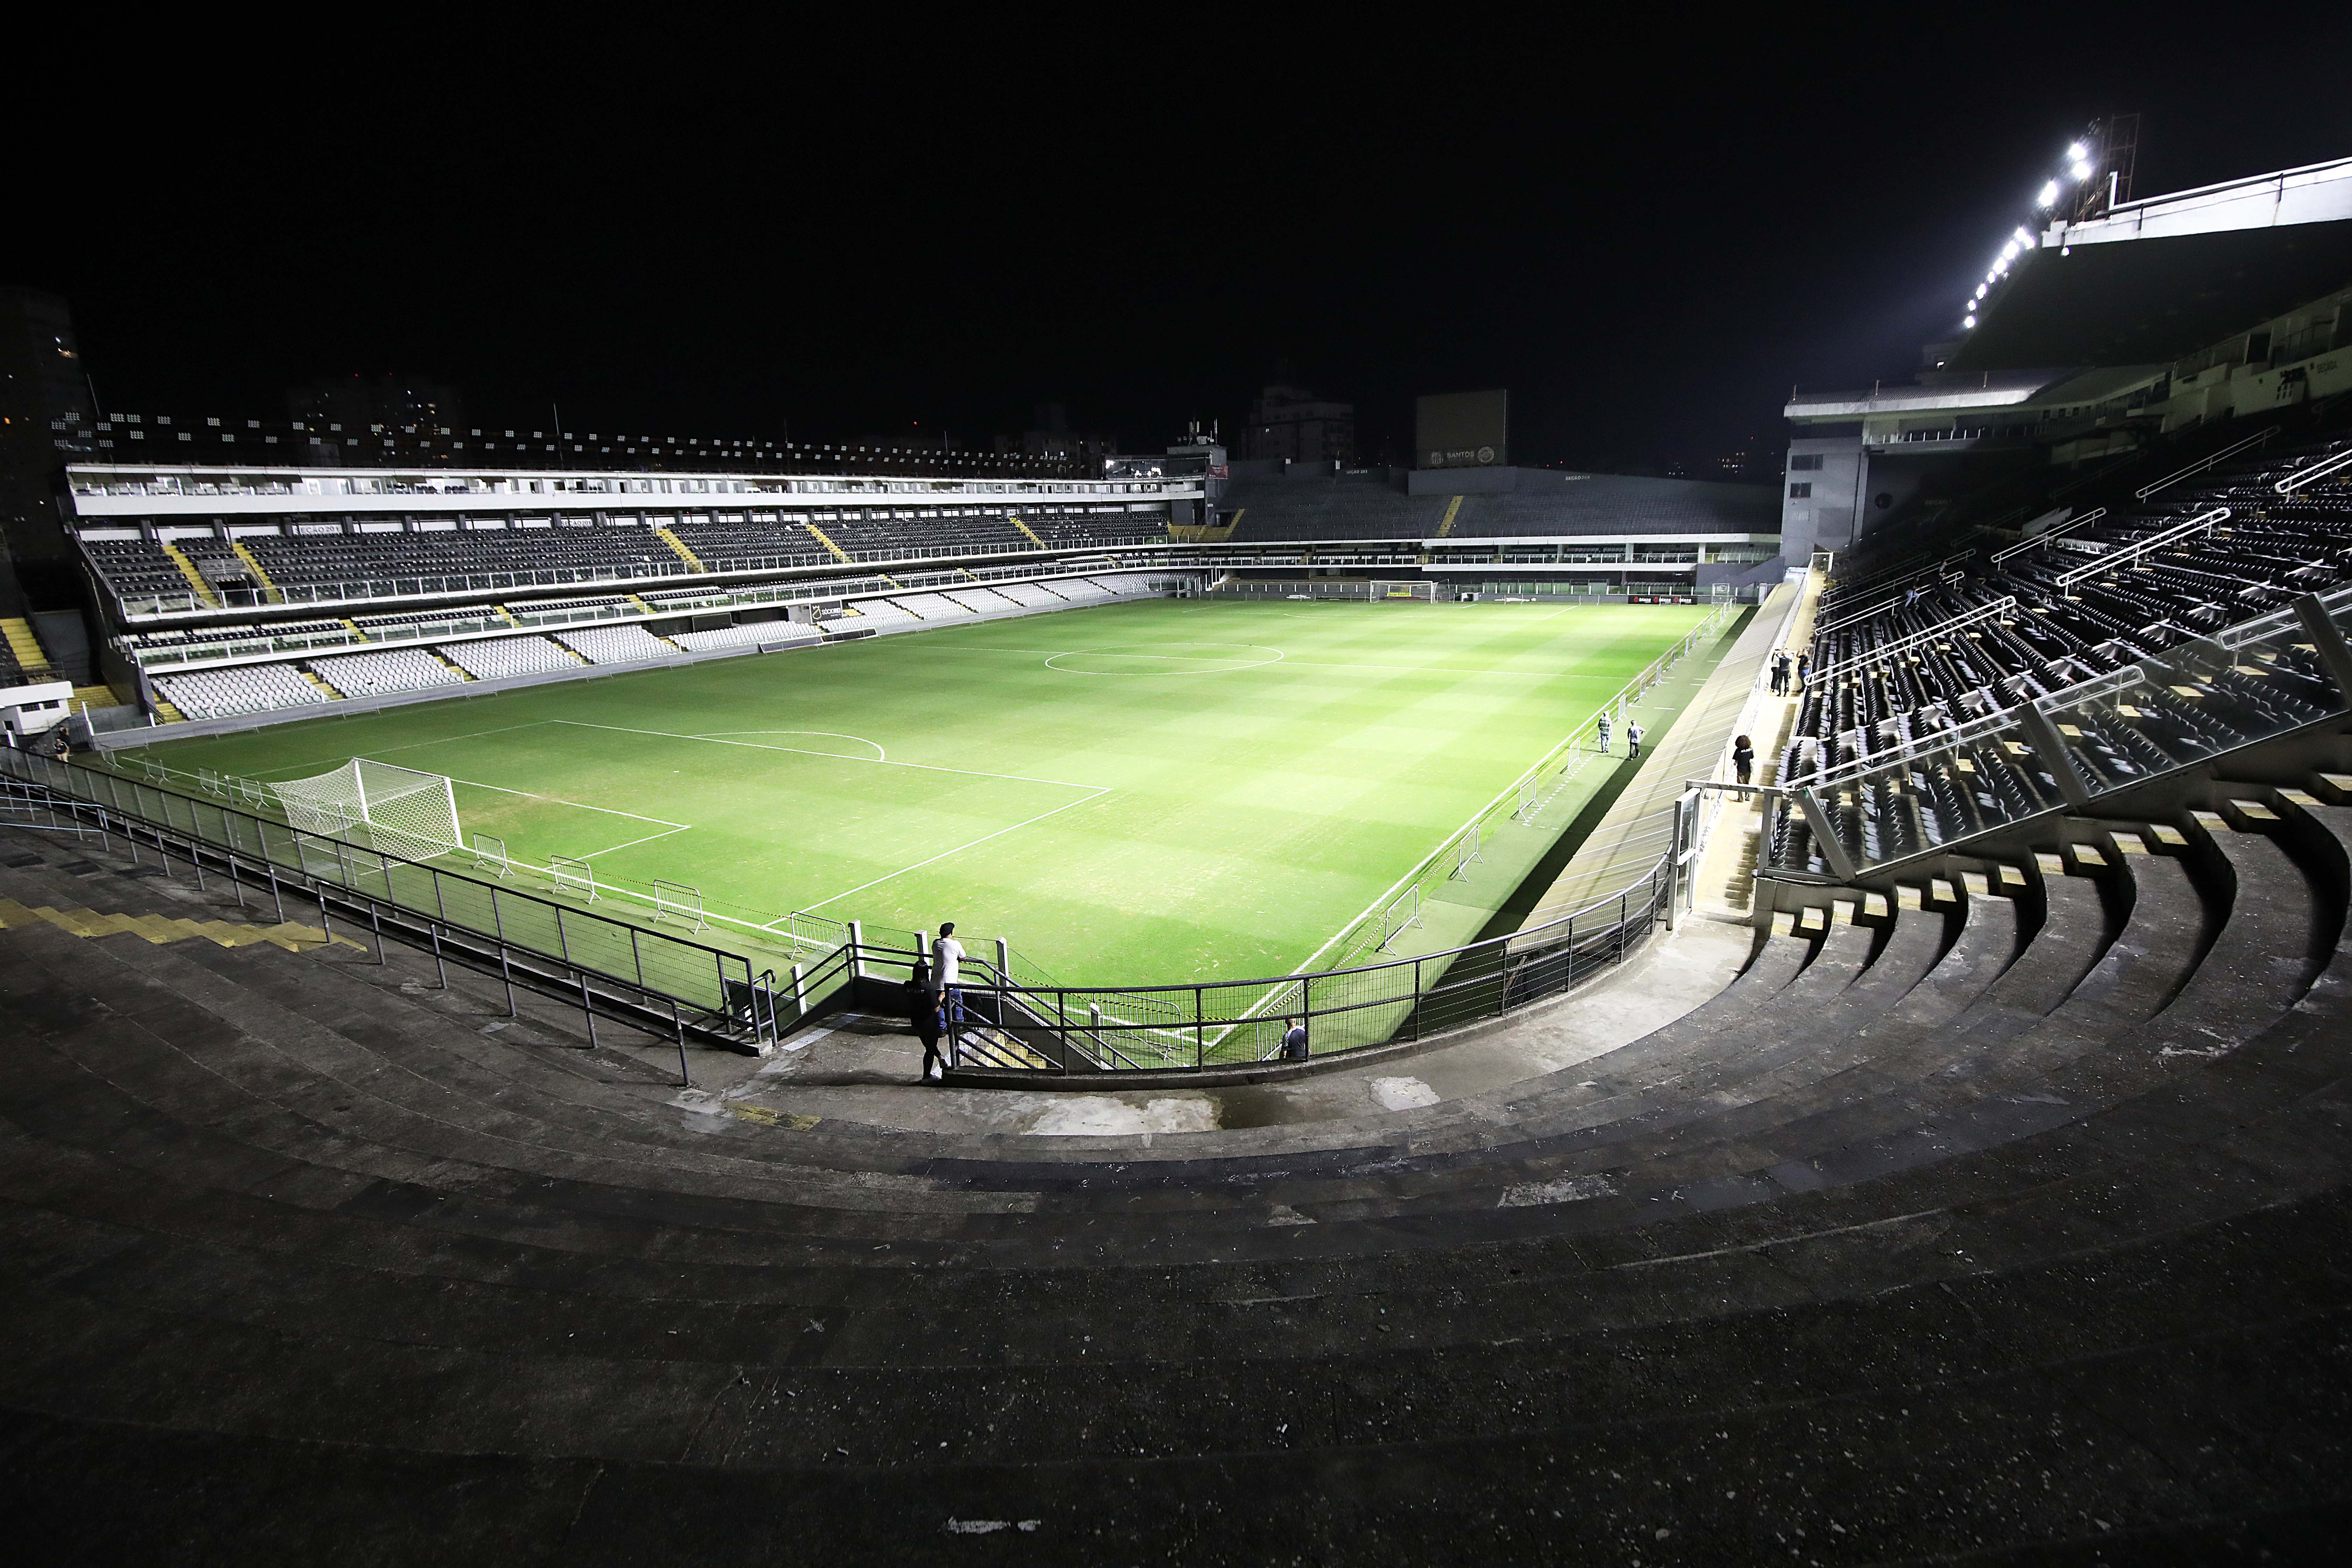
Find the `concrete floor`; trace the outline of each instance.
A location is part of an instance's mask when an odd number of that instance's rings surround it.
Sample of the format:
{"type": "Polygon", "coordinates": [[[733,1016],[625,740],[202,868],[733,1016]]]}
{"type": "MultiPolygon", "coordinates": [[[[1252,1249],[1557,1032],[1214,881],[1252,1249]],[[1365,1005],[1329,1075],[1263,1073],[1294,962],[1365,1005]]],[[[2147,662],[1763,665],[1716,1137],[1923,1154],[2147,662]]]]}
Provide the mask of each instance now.
{"type": "Polygon", "coordinates": [[[901,1020],[866,1014],[835,1015],[789,1040],[771,1060],[698,1054],[697,1085],[673,1100],[690,1126],[750,1109],[783,1118],[812,1117],[889,1129],[1036,1136],[1150,1135],[1333,1121],[1435,1104],[1557,1073],[1643,1037],[1714,996],[1747,962],[1754,934],[1748,927],[1696,917],[1653,939],[1637,957],[1567,996],[1529,1009],[1502,1027],[1407,1058],[1279,1083],[1200,1089],[1160,1089],[1088,1093],[945,1089],[918,1084],[920,1047],[901,1020]]]}

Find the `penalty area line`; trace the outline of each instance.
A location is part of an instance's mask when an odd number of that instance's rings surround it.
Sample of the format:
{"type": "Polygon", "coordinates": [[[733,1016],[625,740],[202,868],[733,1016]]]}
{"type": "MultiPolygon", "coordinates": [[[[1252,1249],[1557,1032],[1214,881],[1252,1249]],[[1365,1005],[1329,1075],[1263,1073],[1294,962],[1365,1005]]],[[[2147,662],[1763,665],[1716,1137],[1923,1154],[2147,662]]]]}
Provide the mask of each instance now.
{"type": "Polygon", "coordinates": [[[820,900],[804,906],[800,912],[811,912],[881,883],[937,862],[962,853],[996,838],[1031,826],[1055,815],[1088,804],[1111,792],[1109,786],[1099,786],[1085,798],[1066,803],[1025,820],[997,830],[820,900]]]}
{"type": "Polygon", "coordinates": [[[556,720],[550,722],[653,737],[814,756],[841,762],[904,768],[1083,790],[1106,790],[1111,786],[1096,786],[1046,778],[1007,774],[883,758],[866,758],[841,753],[719,738],[715,735],[692,735],[566,720],[556,720]]]}

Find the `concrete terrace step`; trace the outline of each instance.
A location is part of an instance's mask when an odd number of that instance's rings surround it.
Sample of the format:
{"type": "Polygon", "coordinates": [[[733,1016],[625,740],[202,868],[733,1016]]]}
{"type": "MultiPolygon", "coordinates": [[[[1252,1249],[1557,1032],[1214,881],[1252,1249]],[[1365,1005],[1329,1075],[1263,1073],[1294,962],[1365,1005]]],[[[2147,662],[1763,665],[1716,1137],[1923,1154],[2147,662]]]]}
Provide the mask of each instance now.
{"type": "MultiPolygon", "coordinates": [[[[2352,1370],[2352,1028],[2344,811],[2246,789],[2263,805],[2157,837],[2021,889],[1764,942],[1739,980],[1674,1026],[1545,1079],[1380,1119],[1132,1141],[905,1133],[873,1125],[767,1125],[689,1112],[638,1055],[583,1052],[551,1007],[494,1035],[495,982],[419,992],[430,960],[72,935],[47,922],[1,933],[0,1219],[0,1452],[76,1500],[85,1555],[154,1545],[157,1514],[113,1468],[189,1479],[179,1525],[235,1534],[275,1478],[308,1477],[281,1538],[315,1551],[314,1520],[451,1518],[432,1500],[457,1488],[537,1554],[668,1554],[841,1562],[850,1542],[940,1541],[945,1518],[1009,1521],[982,1539],[1060,1562],[1166,1548],[1172,1516],[1194,1556],[1251,1558],[1300,1534],[1334,1486],[1423,1562],[1474,1542],[1483,1561],[1540,1555],[1574,1527],[1664,1556],[1656,1528],[1769,1561],[1798,1531],[1834,1556],[1938,1555],[2116,1528],[2163,1533],[2225,1510],[2335,1496],[2352,1370]],[[1704,1465],[1757,1504],[1662,1495],[1650,1482],[1704,1465]],[[1518,1543],[1494,1521],[1558,1496],[1562,1517],[1518,1543]],[[1194,1507],[1249,1498],[1246,1525],[1194,1507]]],[[[187,889],[43,860],[0,867],[0,894],[181,918],[211,913],[187,889]]]]}

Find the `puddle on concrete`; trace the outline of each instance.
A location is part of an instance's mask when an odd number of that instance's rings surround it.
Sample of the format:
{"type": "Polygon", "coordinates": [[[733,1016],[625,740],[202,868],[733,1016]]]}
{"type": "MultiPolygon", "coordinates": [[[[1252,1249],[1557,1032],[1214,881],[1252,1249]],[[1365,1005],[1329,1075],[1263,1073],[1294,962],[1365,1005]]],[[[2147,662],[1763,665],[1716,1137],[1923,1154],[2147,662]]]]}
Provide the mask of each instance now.
{"type": "Polygon", "coordinates": [[[1114,1136],[1144,1133],[1206,1131],[1218,1126],[1215,1105],[1206,1097],[1154,1099],[1139,1105],[1105,1096],[1061,1096],[1024,1130],[1026,1134],[1039,1136],[1114,1136]]]}
{"type": "Polygon", "coordinates": [[[1377,1077],[1370,1079],[1368,1086],[1378,1103],[1387,1110],[1399,1110],[1439,1104],[1440,1096],[1427,1082],[1414,1077],[1377,1077]]]}

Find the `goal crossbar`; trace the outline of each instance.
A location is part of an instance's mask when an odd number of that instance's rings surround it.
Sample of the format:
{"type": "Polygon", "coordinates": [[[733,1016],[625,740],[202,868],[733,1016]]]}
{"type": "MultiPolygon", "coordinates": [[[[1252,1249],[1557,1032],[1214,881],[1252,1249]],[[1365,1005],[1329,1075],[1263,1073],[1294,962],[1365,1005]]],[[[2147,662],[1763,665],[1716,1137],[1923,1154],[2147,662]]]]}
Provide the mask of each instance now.
{"type": "Polygon", "coordinates": [[[300,830],[363,844],[367,847],[413,859],[425,859],[462,847],[453,783],[446,776],[356,757],[328,773],[268,785],[290,825],[300,830]]]}

